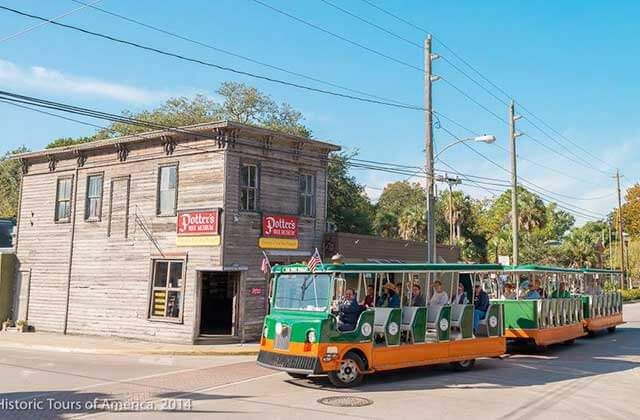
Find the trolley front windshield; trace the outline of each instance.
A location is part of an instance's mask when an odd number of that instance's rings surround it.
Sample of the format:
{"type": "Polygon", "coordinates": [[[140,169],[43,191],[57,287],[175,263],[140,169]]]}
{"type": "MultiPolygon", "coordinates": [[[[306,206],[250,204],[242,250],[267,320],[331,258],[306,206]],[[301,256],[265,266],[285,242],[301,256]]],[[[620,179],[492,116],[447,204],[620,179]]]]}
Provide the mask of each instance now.
{"type": "Polygon", "coordinates": [[[324,311],[328,307],[330,298],[330,274],[282,274],[277,279],[275,292],[274,307],[278,309],[306,311],[324,311]]]}

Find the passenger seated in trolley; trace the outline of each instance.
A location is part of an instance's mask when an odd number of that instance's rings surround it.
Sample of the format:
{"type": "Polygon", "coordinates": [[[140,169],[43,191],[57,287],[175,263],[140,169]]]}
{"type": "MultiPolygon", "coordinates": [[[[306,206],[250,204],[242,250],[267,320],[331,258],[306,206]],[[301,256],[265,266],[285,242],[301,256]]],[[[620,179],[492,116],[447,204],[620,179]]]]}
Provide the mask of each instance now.
{"type": "Polygon", "coordinates": [[[368,285],[367,288],[367,295],[366,295],[364,300],[361,305],[362,306],[366,309],[374,306],[375,299],[374,286],[372,285],[368,285]]]}
{"type": "Polygon", "coordinates": [[[347,288],[344,295],[344,298],[338,306],[338,330],[343,332],[346,331],[352,331],[355,329],[359,316],[363,309],[357,301],[356,296],[356,291],[352,288],[347,288]]]}
{"type": "Polygon", "coordinates": [[[420,285],[418,283],[414,283],[412,287],[412,295],[410,299],[410,305],[408,306],[419,306],[417,307],[425,306],[426,302],[426,300],[423,294],[422,294],[420,285]]]}
{"type": "Polygon", "coordinates": [[[488,310],[490,303],[488,294],[484,291],[480,282],[476,282],[474,289],[474,312],[473,325],[474,333],[478,334],[477,333],[477,329],[480,320],[484,319],[488,310]]]}
{"type": "Polygon", "coordinates": [[[457,291],[456,295],[452,298],[452,304],[468,304],[469,302],[464,286],[461,282],[458,282],[457,291]]]}
{"type": "Polygon", "coordinates": [[[516,300],[517,298],[517,293],[515,289],[515,286],[511,283],[505,283],[504,286],[503,294],[501,295],[500,300],[516,300]]]}
{"type": "Polygon", "coordinates": [[[541,296],[535,283],[531,281],[529,281],[527,285],[528,289],[524,298],[527,299],[541,299],[541,296]]]}
{"type": "Polygon", "coordinates": [[[396,287],[392,282],[388,282],[384,284],[384,293],[378,300],[376,307],[383,307],[400,308],[400,298],[396,292],[396,287]]]}
{"type": "Polygon", "coordinates": [[[559,289],[552,292],[551,297],[552,298],[570,298],[571,296],[570,292],[566,289],[566,283],[564,282],[560,282],[559,285],[559,289]]]}
{"type": "Polygon", "coordinates": [[[439,279],[433,282],[433,288],[434,290],[429,302],[430,305],[445,305],[449,303],[449,298],[447,294],[443,289],[442,283],[439,279]]]}

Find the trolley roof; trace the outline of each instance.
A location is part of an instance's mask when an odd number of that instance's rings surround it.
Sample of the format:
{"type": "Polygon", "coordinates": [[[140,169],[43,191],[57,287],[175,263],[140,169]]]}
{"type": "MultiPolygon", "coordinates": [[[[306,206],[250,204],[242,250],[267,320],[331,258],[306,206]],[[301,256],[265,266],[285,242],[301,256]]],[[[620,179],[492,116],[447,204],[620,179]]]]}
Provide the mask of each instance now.
{"type": "Polygon", "coordinates": [[[589,273],[614,274],[622,274],[621,270],[604,269],[588,268],[583,269],[584,274],[585,273],[589,273]]]}
{"type": "MultiPolygon", "coordinates": [[[[424,271],[441,272],[486,272],[503,271],[504,267],[499,264],[475,264],[453,263],[419,264],[385,263],[365,264],[367,263],[347,263],[343,264],[319,264],[314,272],[386,272],[420,272],[424,271]]],[[[310,272],[309,268],[303,264],[288,265],[276,266],[272,268],[272,273],[283,273],[310,272]]]]}
{"type": "Polygon", "coordinates": [[[566,273],[582,273],[584,269],[579,269],[560,267],[549,266],[530,264],[525,265],[519,265],[505,266],[504,269],[505,271],[514,272],[543,272],[566,273]]]}

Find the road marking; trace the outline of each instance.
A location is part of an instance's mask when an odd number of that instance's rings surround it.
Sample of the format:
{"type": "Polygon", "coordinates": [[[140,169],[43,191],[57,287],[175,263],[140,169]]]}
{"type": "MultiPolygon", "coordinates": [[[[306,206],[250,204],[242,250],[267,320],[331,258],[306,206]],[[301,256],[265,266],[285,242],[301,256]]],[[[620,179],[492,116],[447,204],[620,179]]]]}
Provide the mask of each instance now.
{"type": "MultiPolygon", "coordinates": [[[[256,381],[280,375],[284,375],[284,372],[276,372],[274,373],[257,377],[250,378],[242,380],[200,389],[196,389],[172,396],[171,399],[180,399],[195,394],[208,392],[214,390],[256,381]]],[[[119,413],[116,411],[102,411],[95,413],[84,413],[69,417],[73,418],[90,418],[110,414],[119,413]]],[[[164,400],[161,398],[152,399],[146,400],[145,403],[154,403],[164,400]]],[[[163,412],[172,413],[171,409],[163,412]]]]}
{"type": "MultiPolygon", "coordinates": [[[[183,369],[179,370],[142,376],[130,378],[109,380],[89,385],[73,388],[67,391],[70,393],[107,385],[122,383],[126,383],[159,377],[167,375],[185,373],[211,368],[227,366],[240,363],[232,363],[228,365],[215,365],[203,367],[183,369]]],[[[69,376],[79,377],[91,380],[98,380],[103,378],[92,377],[84,375],[72,374],[56,371],[44,369],[30,369],[22,366],[5,363],[0,363],[2,365],[25,370],[35,370],[47,373],[69,376]]],[[[17,398],[16,401],[20,401],[33,399],[59,392],[60,391],[49,391],[43,393],[17,398]]],[[[250,362],[239,362],[242,363],[252,363],[250,362]]]]}

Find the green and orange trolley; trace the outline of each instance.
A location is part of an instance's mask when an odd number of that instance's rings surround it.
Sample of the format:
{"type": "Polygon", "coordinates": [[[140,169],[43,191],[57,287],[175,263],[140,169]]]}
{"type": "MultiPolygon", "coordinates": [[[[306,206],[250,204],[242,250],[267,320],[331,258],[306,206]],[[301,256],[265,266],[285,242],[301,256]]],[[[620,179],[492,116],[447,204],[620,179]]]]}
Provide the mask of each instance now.
{"type": "Polygon", "coordinates": [[[497,357],[505,353],[504,316],[502,304],[491,304],[473,333],[473,281],[488,284],[503,271],[503,266],[495,264],[340,264],[336,265],[319,265],[313,273],[304,265],[275,266],[272,270],[273,277],[270,295],[270,311],[264,322],[258,362],[262,366],[284,371],[295,378],[316,374],[327,374],[332,384],[338,387],[356,386],[365,375],[380,371],[427,365],[449,363],[456,370],[472,369],[476,358],[497,357]],[[397,291],[400,303],[398,307],[373,307],[362,311],[353,331],[339,331],[335,309],[348,287],[356,290],[358,301],[362,301],[369,286],[373,288],[376,299],[391,284],[397,291]],[[410,306],[413,285],[419,284],[421,291],[429,291],[436,280],[440,281],[448,296],[452,296],[460,283],[467,292],[468,303],[410,306]]]}

